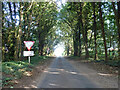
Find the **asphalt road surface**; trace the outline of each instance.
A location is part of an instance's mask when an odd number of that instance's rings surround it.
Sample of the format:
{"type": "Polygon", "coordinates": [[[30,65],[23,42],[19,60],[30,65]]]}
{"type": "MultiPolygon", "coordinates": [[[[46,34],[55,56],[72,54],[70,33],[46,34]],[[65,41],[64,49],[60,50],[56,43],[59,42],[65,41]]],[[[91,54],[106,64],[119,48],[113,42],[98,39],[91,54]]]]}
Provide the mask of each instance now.
{"type": "Polygon", "coordinates": [[[45,70],[41,76],[40,80],[40,84],[39,82],[37,87],[40,88],[99,88],[102,86],[96,85],[97,84],[93,81],[92,81],[84,75],[80,73],[77,69],[75,69],[73,65],[70,63],[64,58],[57,58],[51,63],[50,67],[45,70]]]}

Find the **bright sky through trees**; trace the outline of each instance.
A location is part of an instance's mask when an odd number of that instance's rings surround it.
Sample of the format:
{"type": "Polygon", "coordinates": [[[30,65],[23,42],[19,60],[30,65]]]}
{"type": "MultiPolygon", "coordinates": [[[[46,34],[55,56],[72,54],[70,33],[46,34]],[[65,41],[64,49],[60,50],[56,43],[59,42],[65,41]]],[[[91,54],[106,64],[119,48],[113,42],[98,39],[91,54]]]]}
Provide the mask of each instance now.
{"type": "Polygon", "coordinates": [[[64,5],[66,2],[66,0],[55,0],[57,4],[58,8],[58,10],[59,12],[61,8],[62,10],[62,3],[64,5]]]}
{"type": "MultiPolygon", "coordinates": [[[[59,57],[63,56],[64,48],[64,44],[62,43],[60,43],[54,47],[56,48],[54,51],[54,55],[58,57],[59,57]]],[[[62,10],[62,4],[65,4],[66,0],[56,0],[56,2],[58,6],[58,10],[59,12],[61,8],[62,10]]],[[[57,31],[56,31],[56,33],[61,33],[57,31]]],[[[61,30],[60,29],[60,31],[61,31],[61,30]]]]}
{"type": "Polygon", "coordinates": [[[55,50],[54,51],[54,55],[57,57],[62,57],[63,56],[64,48],[64,44],[62,43],[63,44],[59,44],[57,45],[55,50]]]}

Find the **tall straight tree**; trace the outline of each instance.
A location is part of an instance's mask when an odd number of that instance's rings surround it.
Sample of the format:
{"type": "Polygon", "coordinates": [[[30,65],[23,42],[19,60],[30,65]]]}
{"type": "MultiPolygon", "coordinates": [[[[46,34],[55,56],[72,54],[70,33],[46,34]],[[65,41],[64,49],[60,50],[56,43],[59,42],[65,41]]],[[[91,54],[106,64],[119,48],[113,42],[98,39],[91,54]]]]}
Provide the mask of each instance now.
{"type": "Polygon", "coordinates": [[[95,2],[93,2],[93,14],[94,18],[93,16],[94,20],[93,25],[94,32],[94,36],[95,42],[94,40],[95,48],[95,59],[94,57],[95,60],[98,59],[97,52],[97,48],[96,35],[96,19],[95,8],[96,4],[95,6],[95,2]]]}
{"type": "Polygon", "coordinates": [[[8,2],[9,9],[10,19],[8,22],[10,22],[11,19],[11,24],[9,28],[10,32],[9,33],[9,39],[8,37],[9,41],[8,39],[9,43],[8,42],[9,46],[9,52],[10,50],[9,54],[9,56],[10,54],[9,59],[14,59],[12,60],[16,59],[14,57],[15,52],[14,54],[15,50],[14,44],[15,42],[15,25],[13,17],[12,5],[13,3],[12,2],[8,2]]]}
{"type": "Polygon", "coordinates": [[[102,12],[101,5],[102,7],[101,2],[99,2],[99,8],[100,20],[102,32],[103,39],[104,43],[105,53],[105,59],[106,63],[108,60],[107,53],[107,49],[105,36],[104,25],[104,21],[102,16],[102,12]]]}
{"type": "MultiPolygon", "coordinates": [[[[15,49],[14,56],[15,60],[18,60],[18,51],[17,38],[17,33],[18,31],[15,27],[15,47],[14,45],[15,49]]],[[[13,5],[14,9],[14,13],[15,19],[14,20],[16,24],[16,2],[14,2],[13,5]]]]}
{"type": "Polygon", "coordinates": [[[81,37],[80,36],[82,31],[83,37],[84,38],[83,26],[82,15],[82,3],[81,2],[79,3],[80,9],[80,14],[79,19],[80,25],[81,29],[80,27],[81,31],[79,31],[79,46],[80,44],[79,48],[80,46],[80,50],[79,53],[80,51],[79,56],[81,53],[81,40],[80,39],[81,37]]]}
{"type": "Polygon", "coordinates": [[[19,58],[21,61],[22,53],[22,38],[21,40],[22,34],[22,27],[23,23],[22,25],[23,19],[23,2],[20,2],[20,12],[19,10],[20,15],[20,19],[19,30],[18,35],[19,45],[18,43],[19,47],[19,58]]]}
{"type": "Polygon", "coordinates": [[[81,50],[81,26],[80,26],[81,13],[80,13],[82,11],[78,10],[80,5],[82,3],[80,2],[80,4],[79,3],[78,4],[76,4],[77,6],[76,7],[77,7],[77,14],[78,14],[78,23],[77,23],[78,29],[79,31],[78,31],[78,39],[80,40],[78,42],[79,43],[79,46],[78,46],[79,47],[79,52],[78,53],[79,56],[81,56],[81,52],[82,50],[81,50]],[[78,6],[79,5],[79,6],[78,6]]]}
{"type": "Polygon", "coordinates": [[[118,23],[119,21],[118,25],[119,23],[118,27],[118,31],[119,39],[118,38],[119,43],[118,47],[119,51],[118,49],[119,57],[118,59],[120,60],[120,0],[118,3],[118,23]]]}
{"type": "Polygon", "coordinates": [[[87,3],[83,5],[84,7],[83,8],[83,19],[84,23],[83,21],[84,27],[84,31],[83,29],[84,33],[84,38],[85,50],[86,54],[85,57],[86,59],[89,58],[89,54],[88,45],[88,34],[87,36],[88,32],[88,25],[89,27],[88,23],[89,25],[89,20],[87,19],[89,19],[88,15],[89,9],[88,11],[89,3],[87,3]],[[85,5],[86,6],[84,6],[84,5],[85,5]],[[86,14],[86,12],[87,12],[87,13],[86,14]]]}

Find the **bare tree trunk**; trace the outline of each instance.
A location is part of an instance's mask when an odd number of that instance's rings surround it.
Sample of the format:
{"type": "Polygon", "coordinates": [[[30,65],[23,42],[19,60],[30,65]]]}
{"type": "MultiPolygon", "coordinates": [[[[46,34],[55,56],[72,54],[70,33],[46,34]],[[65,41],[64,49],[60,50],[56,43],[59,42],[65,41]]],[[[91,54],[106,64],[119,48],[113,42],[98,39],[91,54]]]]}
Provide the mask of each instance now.
{"type": "Polygon", "coordinates": [[[41,50],[40,52],[41,49],[40,48],[41,42],[40,37],[41,39],[40,34],[41,34],[40,31],[38,36],[39,40],[39,45],[38,43],[39,51],[39,57],[41,54],[41,50]]]}
{"type": "Polygon", "coordinates": [[[69,45],[69,41],[68,39],[67,46],[67,56],[69,56],[69,47],[70,49],[69,45]]]}
{"type": "MultiPolygon", "coordinates": [[[[83,26],[82,17],[82,3],[80,1],[80,15],[79,20],[81,29],[80,27],[81,30],[82,30],[83,38],[84,38],[83,26]]],[[[82,49],[81,48],[81,40],[79,40],[80,44],[80,51],[79,56],[81,56],[82,49]]],[[[79,35],[81,35],[81,31],[79,33],[79,35]]],[[[82,37],[80,36],[79,36],[80,38],[82,37]]]]}
{"type": "MultiPolygon", "coordinates": [[[[88,45],[88,37],[87,33],[88,29],[88,21],[89,23],[88,18],[88,14],[84,12],[84,21],[85,19],[84,25],[85,29],[84,27],[85,34],[84,32],[84,37],[85,49],[86,54],[85,57],[86,59],[89,58],[89,54],[88,45]]],[[[87,11],[87,10],[86,9],[86,11],[87,11]]]]}
{"type": "MultiPolygon", "coordinates": [[[[78,32],[79,36],[79,56],[81,56],[81,51],[82,53],[81,46],[81,33],[80,26],[80,22],[79,24],[79,34],[78,32]]],[[[79,18],[79,20],[80,20],[80,19],[79,18]]]]}
{"type": "Polygon", "coordinates": [[[41,36],[42,36],[41,32],[39,32],[39,47],[38,45],[39,49],[39,56],[43,56],[43,53],[44,43],[41,36]]]}
{"type": "Polygon", "coordinates": [[[95,42],[94,41],[95,47],[95,58],[93,59],[97,60],[98,58],[97,52],[97,48],[96,35],[96,20],[95,7],[95,1],[93,4],[93,9],[94,21],[93,26],[94,30],[94,34],[95,42]]]}
{"type": "Polygon", "coordinates": [[[118,8],[118,34],[119,38],[118,39],[119,43],[118,48],[119,50],[118,51],[119,57],[118,55],[118,60],[120,60],[120,0],[117,4],[118,8]]]}
{"type": "Polygon", "coordinates": [[[74,50],[74,56],[78,56],[78,44],[77,37],[77,33],[75,31],[73,37],[74,50]]]}
{"type": "MultiPolygon", "coordinates": [[[[88,45],[87,32],[87,25],[85,25],[85,37],[84,35],[85,41],[85,48],[86,54],[85,58],[89,58],[89,56],[88,45]]],[[[87,22],[86,21],[86,23],[87,23],[87,22]]]]}
{"type": "Polygon", "coordinates": [[[3,33],[2,29],[5,22],[4,13],[4,9],[3,11],[4,6],[3,2],[0,2],[0,9],[3,9],[1,10],[2,12],[2,16],[1,14],[2,18],[0,18],[0,24],[2,24],[2,26],[0,28],[0,44],[2,44],[0,47],[0,50],[3,52],[1,53],[2,57],[1,55],[2,59],[0,60],[5,60],[5,48],[3,51],[2,46],[6,47],[5,46],[5,40],[3,45],[2,41],[3,40],[2,36],[2,32],[3,33]],[[2,7],[1,8],[1,6],[2,6],[2,7]]]}
{"type": "Polygon", "coordinates": [[[22,38],[21,40],[22,34],[22,27],[23,15],[23,4],[24,3],[20,2],[20,20],[19,31],[18,35],[19,43],[19,57],[20,61],[22,57],[22,38]]]}
{"type": "MultiPolygon", "coordinates": [[[[17,38],[17,33],[18,31],[16,29],[15,34],[15,49],[14,56],[15,60],[18,60],[18,51],[17,38]]],[[[13,4],[14,8],[14,12],[15,20],[14,20],[16,24],[16,10],[15,1],[13,4]]]]}
{"type": "MultiPolygon", "coordinates": [[[[78,16],[78,26],[77,24],[78,28],[78,31],[79,29],[78,34],[78,41],[79,45],[78,43],[78,48],[79,52],[78,50],[78,56],[81,56],[81,50],[82,52],[81,47],[81,30],[80,23],[81,15],[80,11],[77,11],[78,16]]],[[[77,10],[79,9],[77,5],[76,8],[77,6],[77,10]]],[[[81,5],[81,4],[82,3],[78,4],[81,5]]]]}
{"type": "Polygon", "coordinates": [[[105,36],[104,25],[104,23],[102,15],[101,2],[99,4],[99,8],[100,20],[102,32],[102,34],[104,42],[105,54],[105,60],[107,63],[108,59],[107,54],[107,49],[105,36]]]}
{"type": "MultiPolygon", "coordinates": [[[[110,36],[110,49],[112,45],[112,38],[110,36]]],[[[110,57],[110,52],[111,52],[109,49],[109,55],[110,57]]]]}

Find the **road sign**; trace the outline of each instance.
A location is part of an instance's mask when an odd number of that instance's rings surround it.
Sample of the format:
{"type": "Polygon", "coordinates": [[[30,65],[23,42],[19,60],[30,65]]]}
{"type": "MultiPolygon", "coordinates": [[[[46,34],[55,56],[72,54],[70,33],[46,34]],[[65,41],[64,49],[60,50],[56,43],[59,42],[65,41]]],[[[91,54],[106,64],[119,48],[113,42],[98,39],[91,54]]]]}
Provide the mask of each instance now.
{"type": "Polygon", "coordinates": [[[24,41],[24,43],[28,50],[30,51],[30,50],[35,42],[33,41],[24,41]]]}
{"type": "Polygon", "coordinates": [[[24,51],[23,54],[24,56],[28,56],[29,64],[30,62],[30,56],[34,56],[34,51],[24,51]]]}
{"type": "Polygon", "coordinates": [[[34,56],[34,51],[24,51],[23,54],[25,56],[34,56]]]}

